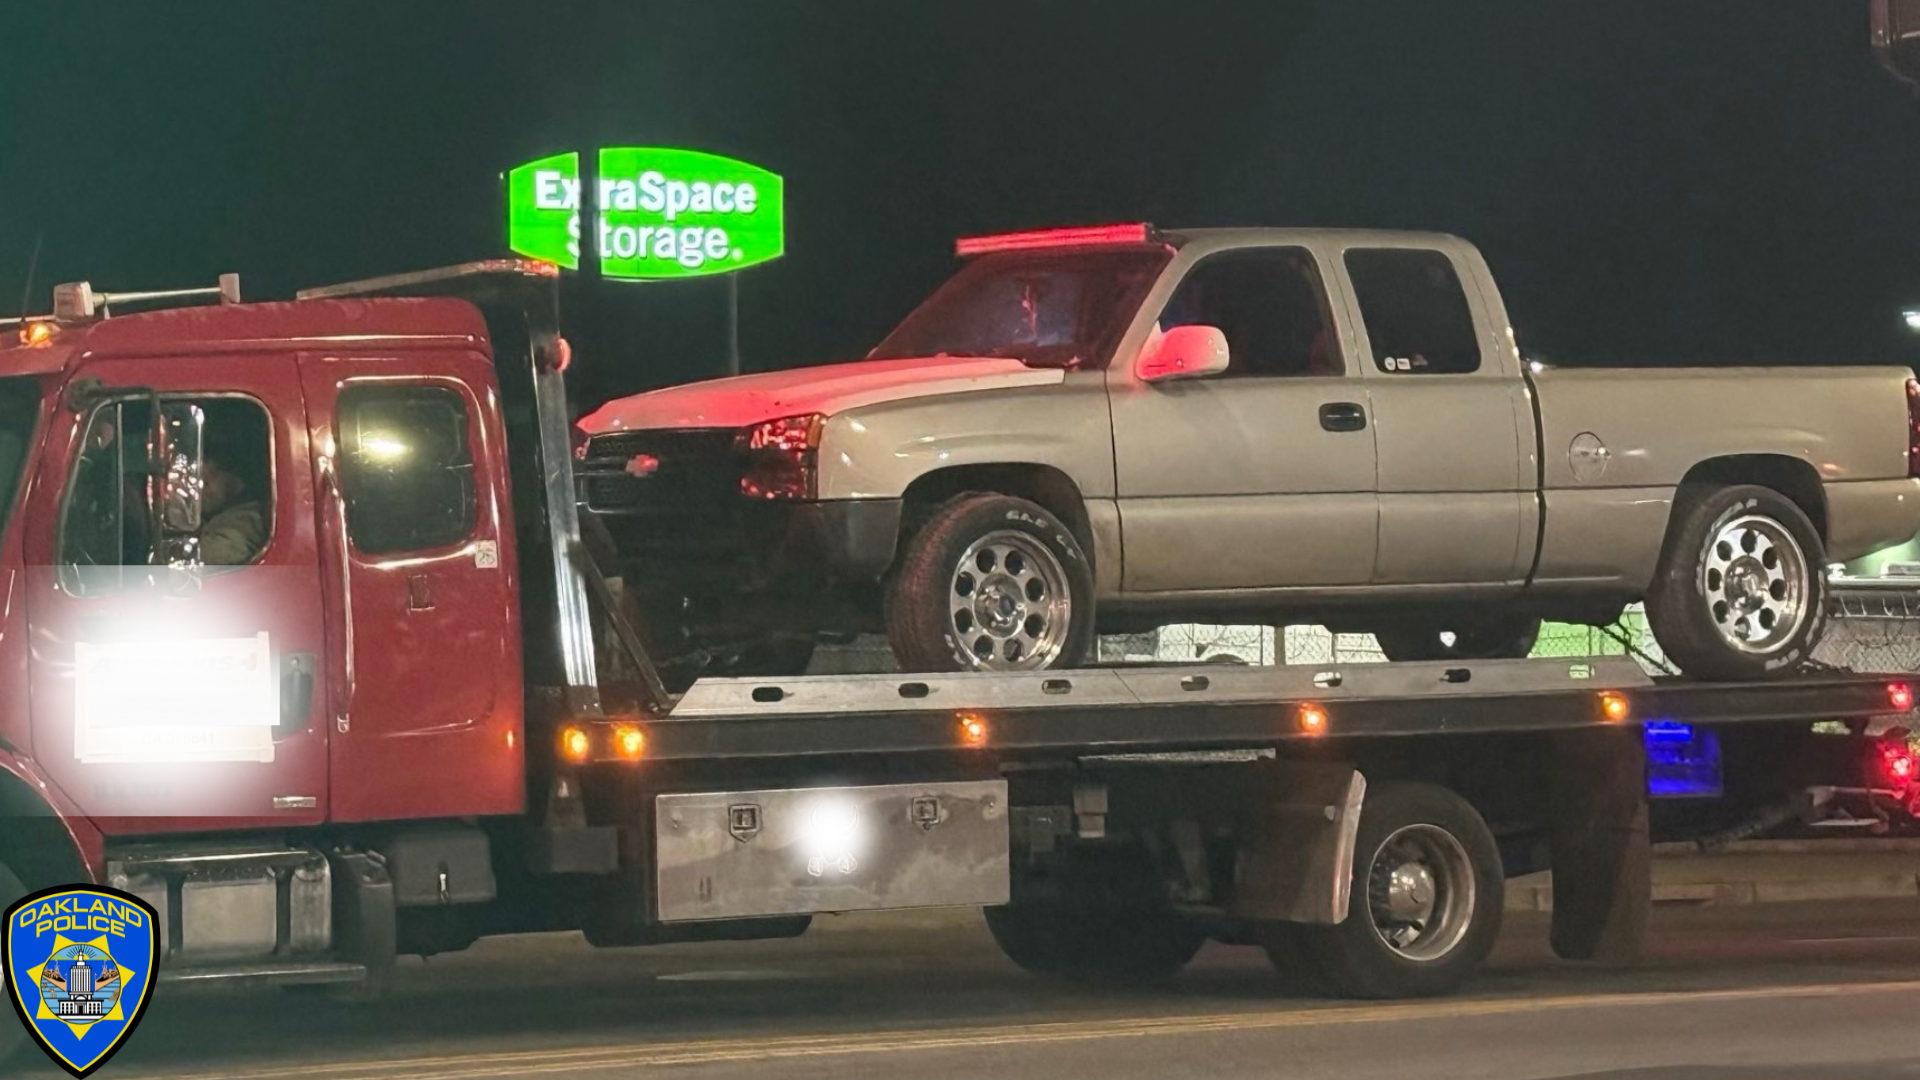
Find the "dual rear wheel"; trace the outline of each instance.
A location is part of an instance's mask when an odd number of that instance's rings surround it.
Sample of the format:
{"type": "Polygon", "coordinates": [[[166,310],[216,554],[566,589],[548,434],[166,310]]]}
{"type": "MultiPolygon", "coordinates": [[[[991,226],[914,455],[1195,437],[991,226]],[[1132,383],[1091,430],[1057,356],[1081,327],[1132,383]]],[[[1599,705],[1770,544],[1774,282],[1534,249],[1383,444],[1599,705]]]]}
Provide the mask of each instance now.
{"type": "MultiPolygon", "coordinates": [[[[1476,810],[1458,795],[1430,784],[1386,783],[1369,792],[1359,826],[1348,916],[1336,926],[1262,923],[1255,932],[1289,990],[1361,998],[1406,998],[1448,993],[1472,975],[1486,958],[1499,932],[1504,902],[1504,875],[1495,839],[1476,810]]],[[[1133,900],[1117,903],[1111,889],[1088,888],[1044,901],[987,910],[987,923],[999,947],[1015,964],[1037,973],[1102,981],[1152,982],[1171,978],[1197,954],[1205,933],[1169,903],[1144,897],[1144,889],[1130,890],[1133,900]]]]}

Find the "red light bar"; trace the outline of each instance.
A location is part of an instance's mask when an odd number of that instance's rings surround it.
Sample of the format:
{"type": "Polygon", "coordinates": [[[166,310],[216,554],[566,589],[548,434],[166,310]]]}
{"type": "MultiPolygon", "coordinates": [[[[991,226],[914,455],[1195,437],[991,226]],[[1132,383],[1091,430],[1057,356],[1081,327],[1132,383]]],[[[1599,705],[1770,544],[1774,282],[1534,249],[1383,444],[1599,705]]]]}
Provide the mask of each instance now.
{"type": "Polygon", "coordinates": [[[1062,228],[961,239],[955,244],[958,256],[964,258],[992,252],[1014,251],[1076,246],[1149,243],[1153,237],[1153,228],[1148,223],[1062,228]]]}

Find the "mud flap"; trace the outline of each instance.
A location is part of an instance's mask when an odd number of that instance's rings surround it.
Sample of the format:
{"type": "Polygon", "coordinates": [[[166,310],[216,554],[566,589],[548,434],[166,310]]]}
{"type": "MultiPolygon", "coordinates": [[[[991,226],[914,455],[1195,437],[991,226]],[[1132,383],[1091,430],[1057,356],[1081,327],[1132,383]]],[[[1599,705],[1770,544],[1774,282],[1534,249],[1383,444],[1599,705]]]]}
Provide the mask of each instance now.
{"type": "Polygon", "coordinates": [[[1562,959],[1628,964],[1644,955],[1652,901],[1651,862],[1645,747],[1639,725],[1556,732],[1551,747],[1550,817],[1553,901],[1551,946],[1562,959]]]}
{"type": "Polygon", "coordinates": [[[1256,767],[1241,797],[1237,883],[1229,913],[1240,919],[1336,925],[1347,917],[1359,820],[1366,789],[1365,779],[1349,765],[1306,762],[1265,762],[1256,767]]]}

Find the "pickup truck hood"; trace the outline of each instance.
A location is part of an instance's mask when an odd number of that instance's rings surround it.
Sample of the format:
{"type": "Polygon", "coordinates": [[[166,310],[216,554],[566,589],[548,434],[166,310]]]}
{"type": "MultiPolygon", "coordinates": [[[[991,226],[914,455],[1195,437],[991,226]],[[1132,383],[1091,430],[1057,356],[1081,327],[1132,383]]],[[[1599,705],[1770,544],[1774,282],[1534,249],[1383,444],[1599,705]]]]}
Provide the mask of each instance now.
{"type": "Polygon", "coordinates": [[[785,417],[813,414],[829,415],[872,404],[910,398],[1059,383],[1066,377],[1063,370],[1031,368],[1016,359],[940,357],[921,359],[863,361],[748,375],[673,387],[612,401],[580,421],[579,427],[589,436],[615,431],[678,428],[736,428],[785,417]]]}

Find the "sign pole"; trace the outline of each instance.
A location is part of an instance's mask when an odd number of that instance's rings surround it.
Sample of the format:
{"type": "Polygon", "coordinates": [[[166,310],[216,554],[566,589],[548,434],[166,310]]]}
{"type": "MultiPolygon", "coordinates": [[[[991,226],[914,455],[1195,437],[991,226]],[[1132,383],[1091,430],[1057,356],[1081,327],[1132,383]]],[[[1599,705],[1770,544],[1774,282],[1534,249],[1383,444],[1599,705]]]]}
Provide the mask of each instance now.
{"type": "Polygon", "coordinates": [[[738,281],[740,276],[738,272],[726,275],[727,289],[727,339],[728,343],[727,372],[729,376],[741,374],[741,361],[739,335],[739,296],[738,281]]]}

